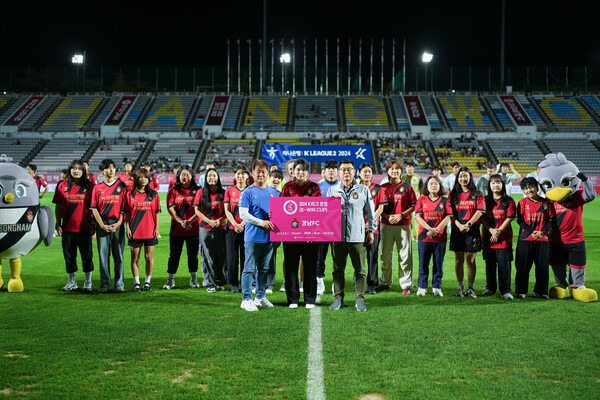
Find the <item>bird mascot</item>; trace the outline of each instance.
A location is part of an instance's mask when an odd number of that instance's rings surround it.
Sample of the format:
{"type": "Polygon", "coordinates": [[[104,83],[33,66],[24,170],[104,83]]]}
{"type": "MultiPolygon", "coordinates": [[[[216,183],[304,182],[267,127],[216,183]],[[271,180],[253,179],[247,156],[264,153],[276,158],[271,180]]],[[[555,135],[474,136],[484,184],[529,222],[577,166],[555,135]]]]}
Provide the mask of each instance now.
{"type": "Polygon", "coordinates": [[[18,165],[11,163],[12,159],[3,154],[0,158],[0,289],[5,285],[1,275],[2,271],[1,259],[8,259],[10,263],[10,279],[7,286],[8,292],[22,292],[24,288],[20,275],[21,267],[21,258],[31,252],[43,241],[47,247],[52,243],[54,224],[54,218],[51,208],[47,206],[39,206],[39,193],[35,181],[27,171],[18,165]]]}
{"type": "Polygon", "coordinates": [[[540,185],[545,189],[547,198],[552,201],[556,212],[556,224],[550,249],[550,263],[552,267],[555,279],[555,286],[550,289],[549,294],[551,298],[564,299],[572,297],[577,300],[585,302],[598,301],[597,291],[585,287],[586,252],[582,218],[584,204],[595,199],[596,193],[592,182],[580,171],[576,165],[566,159],[561,152],[546,155],[544,160],[539,164],[540,170],[538,174],[540,185]],[[567,264],[570,271],[569,278],[567,274],[567,264]]]}

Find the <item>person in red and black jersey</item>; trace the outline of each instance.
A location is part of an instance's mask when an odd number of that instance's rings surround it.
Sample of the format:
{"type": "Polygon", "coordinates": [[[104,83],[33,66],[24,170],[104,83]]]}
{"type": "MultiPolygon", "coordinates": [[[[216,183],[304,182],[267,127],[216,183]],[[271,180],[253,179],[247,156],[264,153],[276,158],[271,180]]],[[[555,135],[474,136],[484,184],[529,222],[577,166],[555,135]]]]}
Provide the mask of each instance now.
{"type": "Polygon", "coordinates": [[[194,200],[199,188],[195,180],[195,175],[193,169],[188,165],[183,165],[177,172],[175,184],[169,190],[167,196],[167,209],[171,217],[170,237],[169,241],[170,247],[170,252],[168,262],[168,278],[162,289],[168,290],[175,287],[174,277],[178,269],[180,259],[184,243],[186,244],[188,265],[188,270],[190,274],[190,286],[193,288],[199,288],[199,284],[197,279],[198,263],[199,240],[198,231],[199,227],[198,218],[195,212],[194,205],[194,200]]]}
{"type": "MultiPolygon", "coordinates": [[[[283,247],[285,262],[285,284],[287,301],[290,308],[298,308],[300,293],[300,288],[298,276],[300,260],[301,258],[304,268],[304,282],[303,289],[305,304],[308,309],[314,308],[317,294],[317,275],[316,266],[319,246],[319,242],[284,242],[283,247]]],[[[294,180],[286,183],[282,190],[282,197],[321,197],[321,193],[319,185],[309,180],[310,164],[304,158],[295,160],[293,168],[294,180]]]]}
{"type": "Polygon", "coordinates": [[[517,221],[520,227],[516,251],[516,257],[515,296],[521,299],[525,298],[529,284],[529,273],[533,264],[535,264],[535,273],[536,281],[534,287],[534,297],[538,298],[549,299],[548,293],[549,275],[549,243],[552,232],[552,227],[555,217],[555,208],[549,200],[538,195],[539,186],[537,180],[531,176],[521,180],[520,185],[526,197],[519,201],[517,209],[517,221]]]}
{"type": "Polygon", "coordinates": [[[96,236],[99,255],[101,282],[99,292],[104,293],[108,292],[111,283],[110,266],[110,256],[112,252],[114,267],[114,291],[119,292],[124,292],[124,259],[123,255],[125,243],[125,230],[122,225],[123,219],[122,209],[127,192],[127,188],[125,183],[115,178],[116,170],[115,163],[110,159],[103,159],[99,167],[103,174],[104,180],[93,187],[91,204],[90,208],[96,224],[96,236]]]}
{"type": "Polygon", "coordinates": [[[417,200],[413,187],[409,184],[401,180],[403,167],[400,161],[391,158],[386,164],[385,169],[389,180],[382,185],[386,202],[382,215],[381,234],[381,279],[377,291],[390,289],[393,281],[393,255],[395,246],[398,253],[398,276],[403,295],[410,295],[410,291],[413,285],[413,260],[411,230],[411,214],[416,206],[417,200]]]}
{"type": "Polygon", "coordinates": [[[241,193],[248,185],[249,172],[241,165],[237,165],[234,171],[234,175],[235,185],[230,187],[225,191],[224,198],[224,211],[227,217],[227,230],[225,235],[227,275],[227,284],[232,285],[230,293],[240,293],[239,284],[244,267],[245,254],[244,249],[244,233],[245,223],[239,215],[239,204],[241,193]]]}
{"type": "Polygon", "coordinates": [[[89,181],[92,185],[96,185],[97,184],[97,180],[94,174],[90,171],[90,167],[88,162],[87,161],[83,161],[83,163],[85,167],[86,176],[89,181]]]}
{"type": "Polygon", "coordinates": [[[180,165],[175,165],[172,170],[172,171],[175,176],[170,179],[168,187],[169,190],[176,184],[177,180],[177,174],[180,167],[180,165]]]}
{"type": "Polygon", "coordinates": [[[125,215],[126,231],[131,252],[131,267],[134,280],[133,292],[142,290],[147,291],[151,291],[151,278],[154,267],[154,253],[155,247],[158,243],[159,231],[159,222],[157,214],[161,212],[159,193],[149,187],[150,177],[149,173],[145,168],[140,168],[135,172],[133,190],[127,194],[123,209],[125,215]],[[140,288],[139,269],[139,260],[142,247],[145,247],[145,282],[143,288],[140,288]]]}
{"type": "Polygon", "coordinates": [[[213,168],[209,168],[206,173],[204,187],[199,189],[195,197],[194,202],[195,213],[200,220],[199,230],[201,263],[203,275],[203,286],[207,288],[207,292],[213,293],[219,290],[224,290],[225,278],[225,271],[224,271],[226,260],[225,252],[226,216],[224,210],[224,197],[225,193],[218,172],[213,168]]]}
{"type": "Polygon", "coordinates": [[[133,190],[134,178],[133,171],[133,166],[131,162],[127,161],[124,166],[124,172],[119,175],[118,178],[121,181],[125,183],[127,187],[127,191],[130,192],[133,190]]]}
{"type": "Polygon", "coordinates": [[[152,168],[150,164],[147,162],[142,163],[142,168],[146,169],[149,173],[150,180],[149,184],[149,188],[153,190],[158,191],[160,187],[157,176],[153,171],[152,173],[152,168]]]}
{"type": "Polygon", "coordinates": [[[466,167],[460,167],[454,185],[449,197],[453,215],[450,242],[450,250],[455,252],[455,272],[458,283],[458,289],[455,296],[475,298],[474,284],[476,273],[476,253],[482,250],[482,245],[480,227],[480,218],[486,211],[484,196],[477,188],[470,170],[466,167]],[[467,266],[468,290],[464,290],[464,267],[465,261],[467,266]]]}
{"type": "MultiPolygon", "coordinates": [[[[378,226],[374,234],[374,239],[373,243],[366,245],[367,261],[367,281],[368,289],[367,293],[373,295],[377,293],[376,289],[378,285],[378,256],[380,236],[379,218],[386,204],[385,195],[381,189],[381,185],[372,182],[373,173],[372,166],[368,163],[362,163],[359,167],[359,171],[360,183],[368,187],[374,203],[375,218],[378,222],[378,226]]],[[[368,223],[365,217],[365,232],[368,232],[368,223]]]]}
{"type": "Polygon", "coordinates": [[[422,191],[423,196],[418,198],[415,213],[415,220],[419,225],[419,230],[417,235],[419,256],[418,296],[425,296],[428,284],[429,264],[433,256],[432,281],[432,288],[434,296],[443,296],[442,290],[443,266],[447,238],[446,227],[451,219],[452,211],[448,200],[443,194],[443,183],[437,176],[430,176],[425,182],[422,191]]]}
{"type": "Polygon", "coordinates": [[[83,161],[74,159],[68,167],[69,173],[66,180],[60,183],[57,187],[52,201],[55,205],[56,228],[58,236],[62,236],[62,248],[69,280],[62,290],[71,291],[78,288],[76,279],[77,265],[77,252],[79,249],[82,259],[82,267],[85,274],[84,292],[92,292],[92,271],[94,270],[92,248],[92,223],[90,209],[93,187],[85,175],[85,167],[83,161]]]}
{"type": "Polygon", "coordinates": [[[511,290],[511,265],[513,257],[512,242],[513,236],[511,223],[516,217],[516,206],[514,200],[507,193],[506,185],[499,174],[493,174],[489,178],[486,190],[488,194],[485,197],[486,215],[482,218],[483,254],[486,264],[486,288],[481,296],[490,296],[495,294],[498,286],[503,299],[512,299],[511,290]]]}
{"type": "Polygon", "coordinates": [[[47,182],[43,178],[36,174],[37,168],[37,166],[33,164],[29,164],[27,168],[28,173],[32,176],[35,181],[36,184],[38,189],[38,192],[41,192],[41,187],[44,185],[45,189],[43,193],[42,192],[39,198],[41,199],[45,196],[49,189],[47,182]]]}

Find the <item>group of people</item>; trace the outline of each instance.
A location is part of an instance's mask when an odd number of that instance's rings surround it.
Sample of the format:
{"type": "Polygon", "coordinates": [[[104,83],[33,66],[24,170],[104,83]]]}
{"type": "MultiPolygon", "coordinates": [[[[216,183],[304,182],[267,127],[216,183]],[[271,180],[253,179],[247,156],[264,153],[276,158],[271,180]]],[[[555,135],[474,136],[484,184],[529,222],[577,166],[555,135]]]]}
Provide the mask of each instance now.
{"type": "MultiPolygon", "coordinates": [[[[365,294],[375,294],[392,288],[394,253],[398,263],[397,276],[403,295],[410,295],[413,289],[413,238],[417,241],[419,265],[417,296],[426,296],[430,273],[433,296],[442,296],[443,264],[449,232],[450,250],[455,253],[456,296],[475,298],[476,255],[483,251],[486,268],[486,289],[479,295],[492,296],[499,290],[502,298],[511,299],[512,222],[516,220],[520,227],[515,259],[516,270],[515,295],[523,299],[528,291],[530,269],[536,264],[534,297],[548,298],[550,240],[561,235],[555,224],[556,212],[552,202],[539,195],[544,193],[534,176],[522,179],[521,184],[525,196],[517,205],[510,195],[511,181],[521,178],[511,165],[489,166],[487,174],[476,183],[470,170],[455,163],[451,174],[442,180],[438,168],[425,181],[415,173],[414,163],[404,165],[396,159],[388,160],[385,166],[387,178],[380,184],[373,182],[373,168],[367,163],[356,166],[352,160],[328,161],[323,168],[321,182],[310,181],[310,163],[303,158],[287,162],[287,181],[279,168],[262,160],[254,160],[249,171],[243,164],[234,168],[234,185],[225,189],[214,165],[208,164],[198,183],[190,165],[177,166],[167,194],[167,211],[171,217],[169,241],[168,278],[162,289],[174,289],[184,243],[186,247],[190,287],[199,289],[198,268],[202,270],[202,286],[210,293],[225,290],[225,285],[231,285],[230,293],[242,293],[241,308],[249,312],[274,306],[266,297],[274,291],[277,249],[281,243],[271,242],[269,233],[272,228],[270,202],[271,197],[336,197],[341,199],[341,242],[283,242],[283,286],[289,308],[298,308],[302,294],[306,309],[314,308],[318,296],[324,294],[325,261],[331,248],[334,301],[329,308],[336,311],[344,305],[345,269],[349,257],[354,269],[355,306],[358,311],[366,311],[365,294]]],[[[63,291],[77,290],[77,252],[80,253],[85,280],[82,291],[92,292],[92,237],[96,236],[100,266],[100,293],[124,291],[124,249],[126,236],[130,249],[134,291],[150,291],[154,265],[154,249],[160,237],[158,215],[161,211],[156,178],[147,164],[134,172],[130,163],[119,176],[114,161],[106,159],[99,164],[104,180],[97,184],[85,162],[75,159],[68,167],[65,179],[58,184],[54,197],[57,235],[61,236],[68,280],[63,291]],[[144,247],[145,279],[140,281],[140,260],[144,247]],[[111,278],[111,255],[114,271],[111,278]]]]}

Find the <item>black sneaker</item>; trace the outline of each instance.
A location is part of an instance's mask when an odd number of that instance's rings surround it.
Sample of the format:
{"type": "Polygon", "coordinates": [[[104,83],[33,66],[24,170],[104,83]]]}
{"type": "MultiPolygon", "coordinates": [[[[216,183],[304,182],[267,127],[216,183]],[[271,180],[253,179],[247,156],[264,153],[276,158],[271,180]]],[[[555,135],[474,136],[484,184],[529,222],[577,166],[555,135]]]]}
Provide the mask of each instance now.
{"type": "Polygon", "coordinates": [[[373,295],[377,294],[376,286],[372,285],[368,287],[368,291],[367,293],[371,295],[373,295]]]}
{"type": "Polygon", "coordinates": [[[536,293],[534,291],[534,296],[532,297],[540,299],[549,300],[549,296],[548,295],[536,293]]]}
{"type": "Polygon", "coordinates": [[[144,285],[142,290],[145,291],[151,291],[151,286],[149,282],[146,282],[144,285]]]}
{"type": "Polygon", "coordinates": [[[135,292],[139,292],[141,290],[140,285],[139,283],[135,283],[133,287],[133,291],[135,292]]]}

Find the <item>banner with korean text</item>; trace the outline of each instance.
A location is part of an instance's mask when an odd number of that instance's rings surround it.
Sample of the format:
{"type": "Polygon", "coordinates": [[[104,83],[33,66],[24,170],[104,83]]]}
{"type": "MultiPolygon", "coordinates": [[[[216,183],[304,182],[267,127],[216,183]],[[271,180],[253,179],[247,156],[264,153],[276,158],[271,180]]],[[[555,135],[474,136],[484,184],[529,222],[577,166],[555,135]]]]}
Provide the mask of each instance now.
{"type": "Polygon", "coordinates": [[[264,144],[262,150],[262,159],[270,163],[276,163],[281,167],[288,161],[294,159],[303,158],[310,162],[325,162],[331,160],[340,161],[347,159],[354,161],[356,167],[363,163],[371,163],[371,145],[292,145],[264,144]]]}
{"type": "Polygon", "coordinates": [[[275,197],[270,199],[271,221],[275,226],[270,232],[270,240],[278,242],[300,242],[313,241],[320,242],[341,241],[341,198],[319,197],[275,197]]]}

